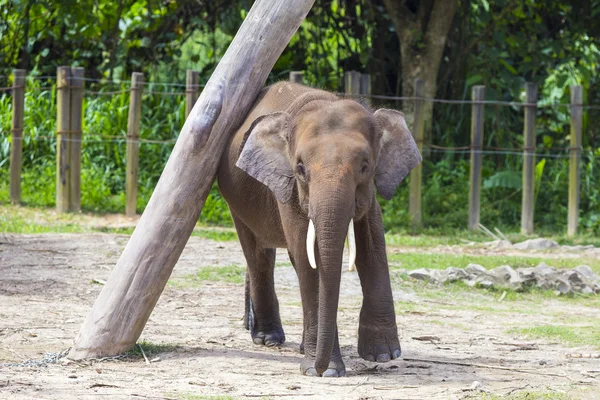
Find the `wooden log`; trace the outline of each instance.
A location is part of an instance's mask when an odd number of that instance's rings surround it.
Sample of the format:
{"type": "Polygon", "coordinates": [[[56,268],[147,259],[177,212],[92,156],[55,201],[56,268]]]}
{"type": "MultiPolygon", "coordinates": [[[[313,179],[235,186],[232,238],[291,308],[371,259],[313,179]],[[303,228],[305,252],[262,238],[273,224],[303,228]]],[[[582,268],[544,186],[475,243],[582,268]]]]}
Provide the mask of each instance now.
{"type": "Polygon", "coordinates": [[[582,127],[583,115],[582,111],[583,99],[583,86],[571,86],[571,114],[570,137],[570,153],[569,176],[568,220],[568,236],[573,236],[577,234],[579,213],[580,193],[580,169],[581,157],[582,135],[582,127]]]}
{"type": "Polygon", "coordinates": [[[70,182],[69,164],[70,160],[70,96],[70,84],[71,68],[67,66],[62,66],[57,68],[57,113],[56,130],[57,128],[56,157],[57,162],[56,169],[56,208],[58,212],[65,212],[69,211],[70,195],[69,196],[70,182]]]}
{"type": "Polygon", "coordinates": [[[151,198],[134,232],[81,329],[69,354],[69,358],[76,359],[119,354],[133,347],[148,319],[195,225],[215,177],[219,160],[230,137],[240,125],[254,102],[275,62],[313,5],[314,0],[283,1],[279,0],[256,0],[226,53],[219,63],[185,123],[173,151],[151,198]]]}
{"type": "Polygon", "coordinates": [[[536,142],[535,138],[537,105],[537,84],[528,82],[525,86],[526,94],[526,103],[530,105],[525,106],[524,131],[524,144],[523,165],[522,188],[522,203],[521,234],[533,234],[534,230],[534,203],[535,171],[535,150],[536,142]]]}
{"type": "Polygon", "coordinates": [[[367,96],[371,94],[371,75],[369,74],[361,74],[360,81],[360,94],[363,95],[367,96]]]}
{"type": "Polygon", "coordinates": [[[484,128],[484,103],[477,103],[485,100],[485,86],[474,86],[472,89],[472,99],[474,102],[472,106],[471,135],[470,179],[469,196],[468,228],[471,230],[477,230],[480,222],[480,201],[481,183],[482,161],[482,152],[484,128]]]}
{"type": "Polygon", "coordinates": [[[303,83],[303,72],[301,71],[290,71],[289,76],[289,80],[292,82],[299,83],[303,83]]]}
{"type": "Polygon", "coordinates": [[[350,95],[357,96],[361,93],[360,89],[361,83],[361,73],[354,71],[349,71],[344,73],[344,89],[345,93],[350,95]]]}
{"type": "MultiPolygon", "coordinates": [[[[410,172],[409,193],[409,215],[412,231],[418,231],[422,226],[422,163],[421,163],[410,172]]],[[[424,88],[425,84],[424,80],[417,78],[415,82],[414,96],[415,96],[414,104],[413,125],[412,133],[420,153],[422,154],[424,135],[424,101],[422,100],[424,96],[424,88]]]]}
{"type": "Polygon", "coordinates": [[[128,117],[127,145],[126,154],[126,216],[135,216],[137,203],[138,180],[139,147],[140,125],[141,115],[142,93],[144,82],[144,73],[134,72],[132,76],[130,91],[130,101],[128,117]]]}
{"type": "Polygon", "coordinates": [[[185,112],[186,120],[189,115],[192,109],[198,98],[200,90],[199,83],[199,72],[189,69],[186,72],[186,110],[185,112]]]}
{"type": "Polygon", "coordinates": [[[82,136],[83,105],[84,89],[84,68],[78,67],[71,67],[70,94],[70,132],[68,136],[70,140],[69,165],[70,184],[69,193],[69,211],[76,212],[81,211],[81,158],[82,136]]]}
{"type": "Polygon", "coordinates": [[[26,70],[22,69],[15,69],[13,72],[12,97],[12,116],[11,135],[10,158],[10,199],[12,204],[20,204],[21,200],[21,186],[22,155],[24,116],[24,99],[26,80],[26,70]]]}

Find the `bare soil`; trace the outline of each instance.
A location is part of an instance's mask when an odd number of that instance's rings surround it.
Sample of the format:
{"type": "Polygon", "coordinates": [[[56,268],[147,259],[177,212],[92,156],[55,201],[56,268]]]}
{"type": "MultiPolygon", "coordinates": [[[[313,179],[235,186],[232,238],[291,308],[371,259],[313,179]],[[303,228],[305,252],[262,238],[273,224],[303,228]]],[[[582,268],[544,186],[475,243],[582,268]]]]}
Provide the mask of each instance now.
{"type": "MultiPolygon", "coordinates": [[[[153,345],[169,345],[164,352],[148,355],[149,365],[140,356],[81,363],[65,362],[34,367],[7,364],[42,358],[46,352],[56,353],[68,348],[102,287],[98,282],[107,279],[127,241],[128,236],[107,234],[76,234],[12,235],[0,235],[0,399],[88,399],[107,398],[190,399],[221,395],[237,398],[418,399],[480,398],[475,380],[490,394],[507,395],[522,391],[564,393],[569,397],[585,399],[600,398],[600,358],[568,358],[568,354],[598,352],[590,347],[569,348],[562,344],[540,340],[527,341],[506,333],[507,323],[544,324],[548,319],[545,312],[572,307],[573,315],[581,315],[576,302],[549,301],[535,314],[497,314],[471,309],[436,309],[436,301],[419,297],[418,293],[395,287],[395,299],[432,305],[430,313],[399,310],[397,320],[401,336],[403,359],[380,364],[365,361],[357,356],[357,325],[362,297],[356,273],[344,272],[338,322],[342,350],[347,369],[347,377],[334,379],[305,377],[299,373],[302,318],[297,280],[291,266],[276,267],[276,279],[283,323],[288,341],[280,348],[267,348],[253,344],[247,331],[242,326],[244,286],[222,282],[202,282],[191,285],[168,285],[146,327],[141,339],[153,345]],[[438,337],[425,341],[423,336],[438,337]]],[[[245,264],[238,242],[218,242],[192,237],[174,271],[173,280],[177,281],[205,266],[216,265],[245,264]]],[[[289,261],[283,251],[278,254],[278,263],[289,261]]]]}

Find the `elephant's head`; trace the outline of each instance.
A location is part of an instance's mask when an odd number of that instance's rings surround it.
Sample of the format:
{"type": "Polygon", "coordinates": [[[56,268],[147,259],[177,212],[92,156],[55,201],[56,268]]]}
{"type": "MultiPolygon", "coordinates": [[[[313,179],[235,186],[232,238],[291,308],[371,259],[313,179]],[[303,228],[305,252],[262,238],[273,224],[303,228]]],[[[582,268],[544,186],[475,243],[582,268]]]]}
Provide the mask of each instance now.
{"type": "Polygon", "coordinates": [[[327,369],[334,343],[344,242],[349,231],[353,232],[353,221],[363,219],[372,203],[375,186],[383,198],[390,199],[395,189],[411,170],[421,162],[421,157],[401,112],[381,108],[374,113],[353,100],[340,100],[331,94],[331,98],[310,101],[287,112],[277,112],[260,117],[253,123],[245,137],[245,142],[236,165],[269,188],[281,204],[297,200],[308,220],[307,251],[310,264],[320,272],[317,350],[315,368],[320,374],[327,369]]]}

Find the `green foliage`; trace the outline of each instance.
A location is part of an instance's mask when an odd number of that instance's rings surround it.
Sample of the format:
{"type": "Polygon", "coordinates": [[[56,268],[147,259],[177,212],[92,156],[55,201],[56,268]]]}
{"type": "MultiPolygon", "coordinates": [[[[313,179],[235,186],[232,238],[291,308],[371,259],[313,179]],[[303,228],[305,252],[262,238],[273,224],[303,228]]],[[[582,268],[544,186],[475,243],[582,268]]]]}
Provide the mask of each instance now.
{"type": "MultiPolygon", "coordinates": [[[[584,103],[600,104],[600,62],[599,25],[594,17],[600,9],[598,0],[578,2],[554,1],[481,0],[459,4],[437,81],[437,98],[466,99],[472,85],[485,84],[487,100],[524,101],[523,82],[531,81],[539,84],[540,101],[536,121],[536,200],[535,225],[548,232],[563,232],[567,223],[568,161],[560,150],[570,147],[570,108],[554,104],[570,102],[570,85],[584,85],[584,103]]],[[[84,65],[87,77],[128,80],[131,71],[145,71],[147,81],[183,82],[185,68],[200,70],[202,83],[206,81],[228,46],[252,2],[248,0],[200,2],[154,2],[139,0],[124,3],[100,0],[36,2],[11,0],[0,3],[0,58],[1,74],[7,75],[10,67],[26,68],[30,75],[53,75],[57,65],[84,65]]],[[[387,11],[382,2],[319,0],[274,67],[268,82],[286,78],[290,70],[304,70],[306,83],[341,91],[343,71],[352,70],[372,73],[374,94],[396,94],[400,92],[399,43],[387,11]]],[[[124,211],[124,179],[128,93],[113,96],[87,95],[85,101],[84,129],[86,133],[82,161],[82,199],[85,210],[117,212],[124,211]]],[[[54,206],[55,186],[55,91],[39,90],[53,81],[28,79],[26,101],[22,198],[27,205],[54,206]]],[[[469,168],[468,154],[436,151],[426,149],[423,170],[423,212],[425,228],[437,230],[464,229],[467,219],[469,168]]],[[[522,157],[517,150],[503,154],[483,154],[482,224],[515,231],[520,223],[522,157]]],[[[586,235],[600,234],[600,173],[597,166],[600,153],[600,110],[584,109],[580,226],[586,235]]],[[[160,141],[176,139],[184,120],[183,97],[144,94],[141,138],[160,141]]],[[[522,149],[523,108],[515,106],[486,105],[484,147],[522,149]]],[[[432,130],[426,141],[440,146],[467,146],[470,134],[470,106],[435,103],[432,130]]],[[[172,144],[142,143],[140,149],[138,212],[143,211],[172,149],[172,144]]],[[[0,93],[0,201],[8,201],[8,164],[10,144],[10,95],[0,93]]],[[[408,226],[408,185],[402,184],[392,201],[381,203],[386,229],[399,233],[408,226]]],[[[232,226],[226,205],[214,185],[200,220],[206,223],[232,226]]],[[[95,91],[126,90],[127,84],[87,85],[95,91]]],[[[148,90],[179,91],[169,86],[148,85],[148,90]]],[[[415,46],[424,46],[423,32],[415,32],[415,46]]],[[[373,100],[375,106],[401,107],[398,102],[387,104],[373,100]]],[[[0,77],[0,87],[11,82],[0,77]]]]}

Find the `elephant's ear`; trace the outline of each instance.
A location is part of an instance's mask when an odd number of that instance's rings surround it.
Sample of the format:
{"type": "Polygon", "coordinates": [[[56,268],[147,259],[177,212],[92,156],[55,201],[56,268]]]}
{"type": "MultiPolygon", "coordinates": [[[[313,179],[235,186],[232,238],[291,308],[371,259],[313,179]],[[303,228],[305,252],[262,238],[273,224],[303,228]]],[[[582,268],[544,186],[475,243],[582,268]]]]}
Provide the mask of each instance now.
{"type": "Polygon", "coordinates": [[[257,118],[252,124],[245,137],[245,142],[242,146],[242,150],[237,161],[236,166],[244,171],[257,180],[270,188],[280,202],[285,203],[289,201],[292,195],[295,179],[289,159],[288,145],[291,132],[291,116],[284,112],[277,112],[257,118]]]}
{"type": "Polygon", "coordinates": [[[412,169],[416,167],[422,160],[416,144],[406,124],[403,114],[395,110],[385,109],[379,109],[374,114],[382,131],[381,134],[378,162],[375,173],[375,183],[380,194],[383,198],[387,200],[391,199],[396,188],[412,169]]]}

